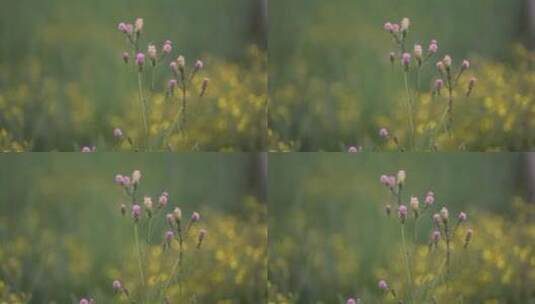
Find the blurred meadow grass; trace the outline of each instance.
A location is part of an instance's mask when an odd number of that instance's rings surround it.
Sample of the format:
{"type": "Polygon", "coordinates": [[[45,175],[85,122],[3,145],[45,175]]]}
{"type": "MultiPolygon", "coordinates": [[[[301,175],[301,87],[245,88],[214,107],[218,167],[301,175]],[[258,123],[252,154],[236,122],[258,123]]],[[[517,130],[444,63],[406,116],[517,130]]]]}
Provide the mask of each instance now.
{"type": "MultiPolygon", "coordinates": [[[[404,201],[411,195],[423,196],[428,190],[436,193],[433,210],[437,211],[446,204],[453,219],[460,211],[468,212],[469,226],[474,229],[474,241],[464,256],[457,247],[453,254],[453,277],[450,289],[445,290],[443,284],[438,287],[435,294],[439,303],[457,303],[457,299],[447,298],[447,290],[464,295],[464,303],[532,303],[535,299],[535,291],[531,282],[535,276],[535,249],[532,244],[535,239],[535,209],[523,199],[527,185],[522,171],[524,154],[442,153],[438,154],[412,153],[308,154],[275,154],[270,159],[268,184],[269,210],[268,222],[269,230],[269,303],[344,303],[348,297],[360,297],[363,303],[398,303],[383,296],[376,283],[385,278],[402,297],[406,292],[404,266],[400,254],[399,221],[394,210],[390,218],[385,215],[384,207],[391,197],[378,178],[383,174],[394,174],[403,168],[407,173],[404,201]]],[[[431,216],[428,212],[419,222],[414,250],[417,254],[413,267],[417,270],[415,280],[420,285],[427,274],[427,246],[431,229],[431,216]]]]}
{"type": "MultiPolygon", "coordinates": [[[[270,1],[269,61],[270,107],[270,150],[340,151],[350,144],[362,145],[365,150],[374,150],[382,144],[377,131],[384,126],[406,141],[404,130],[406,121],[398,118],[404,114],[402,74],[390,66],[388,55],[393,49],[390,37],[382,29],[386,21],[399,22],[404,16],[411,19],[409,43],[422,43],[425,48],[431,39],[438,39],[440,55],[451,54],[457,66],[465,57],[471,59],[474,76],[479,78],[475,91],[477,95],[475,100],[460,100],[456,116],[461,122],[454,132],[457,142],[441,139],[440,150],[458,150],[460,145],[471,151],[501,150],[528,151],[535,143],[534,135],[511,132],[507,125],[522,124],[533,128],[530,121],[520,117],[533,117],[535,93],[531,84],[533,71],[533,52],[524,51],[527,55],[519,55],[518,44],[527,41],[525,0],[428,1],[419,0],[397,1],[366,1],[337,0],[328,2],[315,0],[270,1]],[[485,106],[492,102],[495,108],[509,109],[498,118],[485,106]],[[517,99],[527,100],[527,105],[516,107],[517,99]],[[497,119],[496,126],[489,127],[486,121],[497,119]],[[510,76],[503,78],[502,68],[510,76]],[[467,121],[471,121],[470,129],[465,127],[467,121]]],[[[422,112],[433,114],[432,106],[417,103],[422,112]]],[[[431,82],[422,82],[421,93],[430,92],[431,82]]],[[[436,122],[437,117],[430,116],[426,122],[436,122]]],[[[428,71],[421,79],[428,79],[431,75],[428,71]]]]}
{"type": "MultiPolygon", "coordinates": [[[[208,235],[202,247],[194,256],[188,250],[185,255],[185,271],[188,275],[183,287],[188,298],[196,298],[197,303],[252,303],[264,298],[266,291],[266,251],[267,233],[265,200],[257,194],[258,186],[252,180],[255,156],[246,154],[229,155],[196,153],[168,154],[137,154],[121,153],[121,155],[101,154],[43,154],[5,155],[0,158],[2,170],[0,177],[0,302],[7,303],[40,303],[77,303],[81,297],[94,297],[98,303],[127,303],[126,299],[114,295],[110,282],[120,278],[132,294],[136,294],[137,268],[130,212],[126,217],[121,216],[119,206],[123,199],[121,188],[113,182],[116,173],[128,174],[135,169],[140,169],[143,175],[139,192],[156,198],[163,191],[169,192],[169,210],[179,205],[187,217],[194,211],[201,212],[201,227],[208,229],[208,235]]],[[[161,244],[166,225],[164,219],[158,219],[152,231],[153,245],[145,249],[149,258],[147,280],[151,286],[158,283],[158,278],[169,271],[168,254],[163,254],[161,244]]],[[[177,285],[170,284],[169,295],[176,300],[177,285]]]]}
{"type": "MultiPolygon", "coordinates": [[[[0,111],[0,142],[2,150],[73,151],[84,145],[96,145],[103,151],[112,151],[112,129],[118,127],[136,134],[141,118],[131,123],[127,118],[131,112],[138,113],[138,102],[133,98],[137,86],[135,74],[122,63],[121,55],[125,47],[124,38],[117,30],[118,22],[131,22],[139,16],[145,19],[145,37],[143,43],[155,42],[158,46],[168,38],[174,43],[173,55],[183,54],[190,65],[199,57],[206,62],[206,76],[210,77],[212,85],[203,106],[201,136],[201,148],[206,151],[223,150],[259,151],[263,144],[265,119],[258,119],[264,117],[266,94],[265,56],[261,48],[263,39],[254,25],[256,3],[245,0],[199,1],[179,0],[162,0],[152,1],[130,0],[106,1],[102,0],[82,1],[51,0],[39,1],[21,0],[4,3],[0,15],[0,111]],[[237,108],[243,112],[229,116],[227,108],[237,108]],[[258,100],[262,100],[262,108],[258,109],[258,100]],[[252,47],[258,50],[251,56],[252,47]],[[216,123],[224,118],[225,123],[216,123]],[[131,125],[116,125],[123,122],[131,125]],[[207,144],[205,137],[211,137],[207,144]]],[[[167,79],[162,72],[157,78],[157,90],[165,92],[167,79]]]]}

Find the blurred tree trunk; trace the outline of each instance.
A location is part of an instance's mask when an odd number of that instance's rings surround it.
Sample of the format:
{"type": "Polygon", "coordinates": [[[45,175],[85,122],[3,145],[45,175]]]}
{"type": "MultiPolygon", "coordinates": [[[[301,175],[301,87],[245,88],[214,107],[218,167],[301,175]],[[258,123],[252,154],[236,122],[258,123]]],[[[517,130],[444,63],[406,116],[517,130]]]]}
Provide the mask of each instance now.
{"type": "Polygon", "coordinates": [[[526,183],[525,187],[526,189],[526,195],[529,203],[535,203],[535,152],[530,152],[532,153],[526,153],[525,156],[525,175],[524,173],[526,183]]]}
{"type": "Polygon", "coordinates": [[[267,183],[268,165],[268,161],[267,152],[261,153],[255,153],[253,157],[251,157],[251,162],[249,176],[249,187],[251,190],[253,196],[261,203],[267,203],[267,183]]]}
{"type": "Polygon", "coordinates": [[[267,31],[268,9],[268,0],[253,0],[251,19],[251,34],[255,43],[261,48],[266,49],[267,47],[267,31]]]}

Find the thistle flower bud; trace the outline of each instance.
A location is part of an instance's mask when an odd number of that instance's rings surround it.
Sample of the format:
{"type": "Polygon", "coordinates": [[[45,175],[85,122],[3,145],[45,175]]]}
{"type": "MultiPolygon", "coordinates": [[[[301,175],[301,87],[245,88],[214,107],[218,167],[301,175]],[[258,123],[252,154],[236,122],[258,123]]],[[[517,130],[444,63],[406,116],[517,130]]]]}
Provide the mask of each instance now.
{"type": "Polygon", "coordinates": [[[126,215],[127,207],[125,204],[121,204],[120,211],[121,209],[121,213],[124,217],[126,215]]]}
{"type": "Polygon", "coordinates": [[[168,202],[168,197],[169,196],[161,194],[163,195],[160,195],[159,199],[158,200],[159,208],[165,208],[167,206],[168,202]]]}
{"type": "Polygon", "coordinates": [[[404,53],[402,56],[401,62],[405,69],[406,72],[407,70],[408,72],[411,59],[411,55],[408,53],[404,53]]]}
{"type": "Polygon", "coordinates": [[[207,90],[209,83],[210,80],[208,78],[204,78],[202,82],[201,89],[200,97],[201,96],[202,98],[205,94],[207,90]]]}
{"type": "Polygon", "coordinates": [[[431,191],[430,193],[427,194],[425,200],[425,205],[427,206],[431,206],[434,202],[434,196],[431,191]]]}
{"type": "Polygon", "coordinates": [[[438,42],[437,44],[436,40],[432,40],[428,48],[428,52],[432,54],[434,54],[438,52],[438,42]]]}
{"type": "Polygon", "coordinates": [[[477,81],[478,80],[474,77],[472,77],[469,81],[467,94],[465,95],[468,97],[470,96],[474,88],[477,81]]]}
{"type": "Polygon", "coordinates": [[[470,62],[467,60],[463,60],[461,67],[462,72],[463,71],[466,70],[470,68],[470,62]]]}
{"type": "Polygon", "coordinates": [[[400,30],[403,32],[407,32],[409,30],[410,24],[410,19],[405,17],[406,18],[403,18],[400,24],[401,25],[400,30]]]}
{"type": "Polygon", "coordinates": [[[141,172],[138,170],[134,170],[132,174],[132,183],[135,185],[139,184],[141,180],[142,176],[141,172]]]}
{"type": "Polygon", "coordinates": [[[464,212],[460,212],[458,216],[458,219],[459,223],[465,222],[467,219],[467,214],[464,212]]]}
{"type": "Polygon", "coordinates": [[[397,174],[397,183],[401,185],[402,184],[405,182],[406,176],[406,172],[403,170],[399,170],[397,174]]]}
{"type": "Polygon", "coordinates": [[[118,280],[114,280],[112,284],[112,287],[115,293],[117,293],[121,291],[122,291],[122,285],[120,281],[118,280]]]}
{"type": "Polygon", "coordinates": [[[175,217],[172,213],[168,213],[167,215],[166,213],[166,220],[168,224],[169,224],[172,228],[175,222],[175,217]]]}
{"type": "Polygon", "coordinates": [[[406,206],[402,204],[402,205],[399,206],[398,213],[400,219],[402,224],[404,224],[407,217],[407,215],[408,211],[406,206]]]}
{"type": "Polygon", "coordinates": [[[172,42],[170,40],[166,40],[163,45],[162,48],[162,53],[166,54],[167,55],[171,53],[172,49],[172,42]]]}
{"type": "Polygon", "coordinates": [[[384,280],[380,280],[378,283],[379,290],[380,289],[386,291],[389,289],[387,282],[384,280]]]}
{"type": "Polygon", "coordinates": [[[467,248],[471,241],[473,236],[473,231],[472,229],[468,229],[466,232],[464,246],[464,248],[467,248]]]}
{"type": "Polygon", "coordinates": [[[123,138],[124,135],[121,129],[119,128],[115,128],[113,131],[113,135],[116,139],[120,139],[123,138]]]}
{"type": "Polygon", "coordinates": [[[201,247],[202,243],[205,238],[207,234],[207,231],[204,229],[200,229],[198,239],[197,249],[199,249],[201,247]]]}
{"type": "Polygon", "coordinates": [[[414,47],[414,54],[415,58],[418,58],[416,59],[421,60],[423,55],[423,50],[421,45],[420,44],[416,44],[414,47]]]}
{"type": "Polygon", "coordinates": [[[445,207],[443,207],[440,211],[440,216],[441,218],[444,223],[447,223],[449,218],[449,212],[447,208],[445,207]]]}
{"type": "Polygon", "coordinates": [[[132,207],[132,212],[131,212],[133,220],[137,223],[140,218],[142,210],[140,206],[138,204],[134,204],[132,207]]]}
{"type": "Polygon", "coordinates": [[[193,212],[191,218],[191,222],[194,223],[199,221],[200,219],[200,214],[197,212],[193,212]]]}
{"type": "Polygon", "coordinates": [[[195,64],[195,70],[197,71],[203,69],[204,65],[204,64],[201,60],[197,60],[195,64]]]}
{"type": "Polygon", "coordinates": [[[417,197],[413,196],[412,196],[410,200],[410,205],[412,209],[416,211],[419,210],[419,201],[417,197]]]}
{"type": "Polygon", "coordinates": [[[151,209],[153,208],[153,203],[151,197],[145,196],[144,199],[144,204],[146,208],[150,210],[151,209]]]}
{"type": "Polygon", "coordinates": [[[155,45],[153,44],[151,44],[148,46],[147,53],[150,59],[153,66],[157,65],[156,64],[157,56],[157,50],[155,45]]]}
{"type": "Polygon", "coordinates": [[[140,73],[143,69],[143,68],[145,60],[145,55],[142,53],[138,53],[136,56],[136,64],[138,65],[140,73]]]}
{"type": "Polygon", "coordinates": [[[436,81],[435,79],[434,90],[437,94],[440,94],[442,87],[443,89],[444,81],[441,79],[437,79],[436,81]]]}
{"type": "Polygon", "coordinates": [[[442,73],[445,71],[445,67],[443,62],[442,61],[438,61],[436,64],[436,67],[439,72],[442,73]]]}
{"type": "Polygon", "coordinates": [[[177,60],[176,61],[178,65],[179,69],[184,69],[185,67],[186,62],[185,61],[185,57],[181,55],[177,58],[177,60]]]}
{"type": "Polygon", "coordinates": [[[433,219],[433,223],[438,226],[440,226],[442,219],[441,220],[441,215],[437,213],[435,213],[432,218],[433,219]]]}
{"type": "Polygon", "coordinates": [[[396,55],[395,52],[390,52],[389,57],[390,63],[393,64],[394,64],[396,55]]]}
{"type": "Polygon", "coordinates": [[[385,212],[387,216],[390,216],[391,214],[391,209],[392,209],[390,204],[387,204],[385,207],[385,212]]]}
{"type": "Polygon", "coordinates": [[[173,212],[175,221],[180,222],[182,218],[182,213],[180,208],[176,207],[173,212]]]}
{"type": "Polygon", "coordinates": [[[128,52],[123,52],[122,54],[122,58],[125,64],[127,64],[129,61],[130,56],[128,52]]]}
{"type": "Polygon", "coordinates": [[[379,131],[379,136],[384,139],[386,139],[389,135],[388,129],[384,128],[381,128],[379,131]]]}
{"type": "Polygon", "coordinates": [[[137,33],[141,33],[143,29],[144,24],[144,20],[141,18],[137,18],[135,22],[135,32],[137,33]]]}
{"type": "Polygon", "coordinates": [[[444,65],[447,68],[445,69],[449,69],[450,68],[452,64],[452,60],[451,56],[447,55],[443,58],[443,60],[442,61],[444,65]]]}
{"type": "Polygon", "coordinates": [[[387,21],[384,25],[384,30],[390,33],[394,32],[393,31],[393,27],[392,23],[388,22],[387,21]]]}

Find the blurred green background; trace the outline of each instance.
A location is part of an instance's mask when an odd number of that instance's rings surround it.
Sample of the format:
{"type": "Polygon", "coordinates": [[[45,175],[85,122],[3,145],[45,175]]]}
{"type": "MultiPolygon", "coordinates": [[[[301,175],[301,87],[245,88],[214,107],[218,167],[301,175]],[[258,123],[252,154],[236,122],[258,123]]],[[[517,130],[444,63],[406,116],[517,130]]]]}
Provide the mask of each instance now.
{"type": "MultiPolygon", "coordinates": [[[[125,47],[125,38],[116,30],[119,22],[133,22],[138,17],[144,18],[145,24],[143,43],[144,52],[148,43],[153,42],[160,48],[163,41],[170,39],[174,47],[173,55],[184,54],[189,65],[199,58],[204,58],[207,69],[212,70],[211,64],[217,61],[235,64],[243,68],[252,64],[247,55],[251,45],[265,46],[265,33],[258,1],[240,0],[224,0],[220,1],[164,0],[149,1],[137,0],[94,0],[88,1],[48,0],[44,1],[23,0],[3,2],[0,14],[0,90],[0,105],[5,113],[0,114],[0,127],[8,130],[11,137],[18,141],[32,141],[33,149],[39,151],[59,150],[71,151],[75,145],[87,145],[99,143],[104,138],[111,139],[111,130],[116,127],[110,118],[117,116],[124,117],[126,112],[132,108],[124,99],[133,99],[137,85],[136,75],[122,63],[121,55],[125,47]],[[8,105],[17,103],[18,108],[11,109],[8,105]]],[[[168,74],[162,72],[157,79],[158,89],[164,92],[168,74]]],[[[253,87],[254,94],[265,95],[264,89],[253,87]]],[[[221,81],[220,86],[227,87],[231,86],[221,81]]],[[[258,138],[249,138],[253,143],[258,138]]],[[[137,101],[131,100],[136,108],[137,101]]],[[[218,76],[210,75],[216,80],[218,76]]]]}
{"type": "MultiPolygon", "coordinates": [[[[404,1],[390,0],[336,0],[327,2],[318,0],[299,0],[289,1],[275,0],[270,2],[269,19],[269,65],[270,96],[272,103],[270,126],[276,135],[271,144],[272,149],[280,149],[286,145],[305,151],[341,151],[341,146],[351,144],[370,146],[379,142],[377,134],[381,125],[379,118],[394,117],[399,107],[403,83],[401,73],[391,71],[387,56],[393,49],[392,41],[382,28],[386,21],[399,23],[404,16],[412,19],[408,44],[421,43],[425,50],[431,39],[438,39],[441,55],[451,54],[456,64],[468,56],[472,59],[473,67],[478,68],[483,64],[481,58],[510,65],[513,44],[528,41],[527,0],[481,0],[467,1],[459,0],[443,1],[411,0],[404,1]]],[[[402,126],[396,127],[391,120],[387,126],[394,132],[405,125],[405,119],[402,126]]],[[[477,151],[487,150],[489,142],[473,148],[477,151]]],[[[520,92],[524,89],[511,85],[511,89],[520,92]]],[[[423,82],[424,92],[432,83],[423,82]]],[[[476,74],[484,84],[488,81],[476,74]]],[[[429,72],[421,78],[431,77],[429,72]]],[[[508,97],[499,96],[500,100],[508,97]]]]}
{"type": "MultiPolygon", "coordinates": [[[[460,271],[450,289],[465,294],[465,303],[527,303],[535,299],[534,290],[527,279],[535,276],[533,271],[524,272],[534,263],[535,249],[531,241],[535,238],[535,225],[533,209],[518,212],[516,202],[527,196],[528,188],[533,187],[533,181],[528,181],[524,154],[441,153],[437,154],[413,153],[348,153],[296,153],[290,154],[278,154],[270,156],[268,186],[269,208],[269,261],[270,303],[344,303],[349,296],[362,297],[362,303],[398,303],[382,298],[377,285],[378,279],[386,279],[401,296],[406,292],[401,285],[405,278],[404,274],[399,275],[399,270],[403,265],[399,253],[399,219],[385,216],[384,207],[388,201],[396,208],[388,191],[378,180],[382,174],[394,174],[402,168],[408,173],[402,199],[407,205],[410,195],[417,195],[422,203],[427,192],[435,191],[435,202],[432,211],[420,219],[417,241],[425,250],[429,235],[431,214],[446,205],[453,219],[461,210],[467,212],[475,237],[473,256],[465,257],[465,273],[460,271]],[[507,272],[519,281],[508,281],[503,274],[507,272]],[[525,255],[515,255],[517,250],[526,250],[525,255]],[[498,267],[504,260],[506,267],[498,267]]],[[[452,303],[439,298],[437,303],[452,303]]],[[[410,233],[412,241],[412,226],[408,223],[410,233]]],[[[427,261],[424,256],[420,261],[427,261]]]]}
{"type": "MultiPolygon", "coordinates": [[[[81,297],[95,297],[98,303],[127,303],[112,295],[111,282],[120,278],[135,295],[137,263],[134,257],[133,226],[129,211],[126,217],[122,217],[119,210],[120,203],[127,203],[121,187],[114,184],[115,173],[129,175],[135,169],[141,170],[143,175],[138,194],[151,196],[155,205],[163,190],[169,193],[169,205],[162,215],[155,216],[152,233],[154,249],[161,248],[162,237],[166,227],[164,215],[178,205],[187,219],[193,211],[200,211],[202,219],[200,226],[208,229],[208,236],[201,250],[192,255],[191,248],[186,251],[186,265],[192,269],[184,289],[196,295],[198,303],[252,303],[264,296],[266,287],[265,274],[266,233],[264,196],[265,190],[258,173],[258,156],[253,154],[231,154],[189,153],[176,154],[146,153],[48,154],[26,153],[22,155],[4,154],[0,158],[0,244],[0,300],[9,303],[26,303],[9,298],[10,292],[31,295],[31,303],[77,303],[81,297]]],[[[161,257],[155,257],[147,268],[149,274],[167,273],[170,268],[169,264],[159,271],[156,263],[161,257]]]]}

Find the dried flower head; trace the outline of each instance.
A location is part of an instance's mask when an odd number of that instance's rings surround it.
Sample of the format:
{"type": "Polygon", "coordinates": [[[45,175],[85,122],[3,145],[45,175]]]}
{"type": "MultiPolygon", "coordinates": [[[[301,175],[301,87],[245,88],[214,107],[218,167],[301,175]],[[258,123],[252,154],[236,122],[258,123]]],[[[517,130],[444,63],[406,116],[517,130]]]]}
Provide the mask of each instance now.
{"type": "Polygon", "coordinates": [[[442,87],[443,89],[444,81],[441,79],[436,79],[435,82],[434,87],[435,93],[436,91],[439,95],[440,94],[442,87]]]}
{"type": "Polygon", "coordinates": [[[132,174],[132,183],[136,185],[140,183],[142,176],[140,171],[138,170],[134,170],[132,174]]]}
{"type": "Polygon", "coordinates": [[[182,69],[184,68],[186,63],[185,61],[185,57],[181,55],[177,58],[177,60],[176,61],[178,65],[179,68],[182,69]]]}
{"type": "Polygon", "coordinates": [[[414,47],[414,54],[415,58],[419,59],[420,61],[423,55],[423,50],[421,45],[420,44],[416,44],[414,47]]]}
{"type": "Polygon", "coordinates": [[[449,212],[447,208],[445,207],[443,207],[440,211],[440,215],[443,222],[446,223],[448,222],[449,216],[449,212]]]}
{"type": "Polygon", "coordinates": [[[178,222],[180,222],[182,218],[182,213],[180,208],[176,207],[173,212],[175,220],[178,222]]]}
{"type": "Polygon", "coordinates": [[[198,70],[196,71],[203,69],[204,65],[204,64],[201,60],[197,60],[195,64],[195,70],[198,70]]]}
{"type": "Polygon", "coordinates": [[[144,199],[144,204],[146,208],[150,210],[151,209],[153,208],[153,204],[152,199],[151,197],[145,196],[144,199]]]}
{"type": "Polygon", "coordinates": [[[436,245],[440,240],[441,236],[441,235],[440,231],[436,230],[434,232],[433,230],[432,237],[431,236],[432,240],[436,245]]]}
{"type": "Polygon", "coordinates": [[[445,55],[445,56],[442,61],[444,65],[446,68],[450,68],[452,64],[452,59],[450,55],[445,55]]]}
{"type": "Polygon", "coordinates": [[[399,170],[397,174],[397,183],[401,185],[402,184],[405,182],[406,176],[406,172],[403,170],[399,170]]]}
{"type": "Polygon", "coordinates": [[[135,22],[135,32],[137,33],[141,33],[143,29],[144,24],[144,20],[141,18],[137,18],[135,22]]]}

